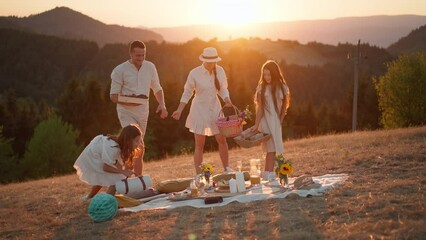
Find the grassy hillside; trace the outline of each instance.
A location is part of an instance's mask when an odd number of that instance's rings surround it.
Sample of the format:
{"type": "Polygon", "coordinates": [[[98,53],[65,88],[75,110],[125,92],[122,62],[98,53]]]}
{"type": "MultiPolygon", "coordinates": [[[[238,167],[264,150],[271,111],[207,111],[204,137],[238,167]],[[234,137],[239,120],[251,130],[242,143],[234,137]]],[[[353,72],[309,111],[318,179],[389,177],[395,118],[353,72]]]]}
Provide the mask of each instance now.
{"type": "MultiPolygon", "coordinates": [[[[426,213],[425,207],[426,159],[426,127],[416,128],[362,132],[324,136],[285,142],[286,156],[292,160],[295,168],[294,176],[305,174],[320,175],[331,173],[348,173],[350,178],[344,184],[320,197],[304,198],[293,196],[283,199],[274,199],[244,204],[232,203],[223,207],[207,209],[197,209],[185,207],[167,211],[154,210],[136,213],[119,213],[113,220],[103,223],[93,223],[86,213],[87,205],[81,204],[80,199],[90,189],[73,175],[0,186],[0,238],[7,239],[187,239],[190,233],[201,239],[350,239],[425,239],[426,233],[425,227],[426,213]]],[[[146,173],[152,176],[154,182],[166,179],[191,176],[193,172],[192,156],[187,155],[146,164],[146,173]]],[[[261,156],[260,146],[249,149],[237,149],[230,152],[231,164],[234,168],[237,160],[244,160],[244,169],[248,169],[248,159],[261,156]]],[[[216,164],[216,173],[221,171],[217,153],[207,153],[204,160],[216,164]]]]}

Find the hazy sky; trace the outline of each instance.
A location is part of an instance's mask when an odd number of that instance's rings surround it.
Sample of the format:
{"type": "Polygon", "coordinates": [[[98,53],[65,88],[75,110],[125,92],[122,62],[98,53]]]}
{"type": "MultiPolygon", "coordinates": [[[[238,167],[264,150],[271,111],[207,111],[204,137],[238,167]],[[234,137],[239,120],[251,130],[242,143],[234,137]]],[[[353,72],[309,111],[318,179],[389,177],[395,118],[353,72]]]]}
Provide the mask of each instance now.
{"type": "Polygon", "coordinates": [[[15,16],[22,17],[43,12],[59,6],[65,6],[82,13],[107,24],[117,24],[132,27],[140,26],[153,27],[164,27],[203,24],[208,23],[231,24],[241,24],[255,22],[286,21],[318,19],[331,19],[340,17],[357,16],[413,14],[426,16],[426,0],[118,0],[0,0],[0,16],[15,16]]]}

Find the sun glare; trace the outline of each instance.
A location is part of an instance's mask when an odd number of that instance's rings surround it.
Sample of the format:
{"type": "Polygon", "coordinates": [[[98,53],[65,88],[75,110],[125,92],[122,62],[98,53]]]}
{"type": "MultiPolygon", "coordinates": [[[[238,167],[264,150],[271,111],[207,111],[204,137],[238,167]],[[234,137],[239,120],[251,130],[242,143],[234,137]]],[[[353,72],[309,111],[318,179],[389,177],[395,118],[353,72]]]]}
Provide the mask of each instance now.
{"type": "Polygon", "coordinates": [[[235,27],[243,25],[247,25],[259,21],[259,11],[256,7],[256,1],[252,0],[219,0],[215,1],[211,1],[212,6],[211,7],[214,11],[211,12],[215,13],[214,22],[220,24],[230,27],[235,27]]]}

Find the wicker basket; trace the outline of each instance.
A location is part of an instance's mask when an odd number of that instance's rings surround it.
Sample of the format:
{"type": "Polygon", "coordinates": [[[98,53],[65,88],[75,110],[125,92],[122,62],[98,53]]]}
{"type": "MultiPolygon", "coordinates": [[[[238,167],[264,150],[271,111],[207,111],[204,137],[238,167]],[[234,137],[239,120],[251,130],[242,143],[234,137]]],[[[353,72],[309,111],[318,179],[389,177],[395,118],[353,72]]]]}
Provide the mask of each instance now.
{"type": "Polygon", "coordinates": [[[261,142],[269,140],[271,137],[271,135],[270,134],[260,133],[252,133],[248,132],[251,130],[247,129],[244,132],[238,136],[233,138],[236,143],[240,146],[244,148],[250,148],[260,144],[261,142]]]}
{"type": "Polygon", "coordinates": [[[234,111],[234,115],[232,115],[225,117],[223,111],[224,108],[221,109],[218,119],[216,121],[216,125],[218,126],[220,133],[221,134],[226,137],[233,137],[237,136],[241,133],[243,128],[242,124],[243,120],[240,116],[240,112],[234,105],[233,107],[234,111]]]}

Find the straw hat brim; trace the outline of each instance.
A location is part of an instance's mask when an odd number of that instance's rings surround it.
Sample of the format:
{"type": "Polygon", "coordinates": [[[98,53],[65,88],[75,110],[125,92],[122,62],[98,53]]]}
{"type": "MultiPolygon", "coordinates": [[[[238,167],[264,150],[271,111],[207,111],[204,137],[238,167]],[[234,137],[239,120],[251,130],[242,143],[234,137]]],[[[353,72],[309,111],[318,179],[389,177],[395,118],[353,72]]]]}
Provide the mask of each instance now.
{"type": "Polygon", "coordinates": [[[202,55],[199,56],[200,61],[207,62],[218,62],[222,60],[218,55],[216,58],[209,59],[211,58],[206,58],[202,55]]]}

